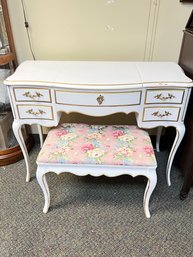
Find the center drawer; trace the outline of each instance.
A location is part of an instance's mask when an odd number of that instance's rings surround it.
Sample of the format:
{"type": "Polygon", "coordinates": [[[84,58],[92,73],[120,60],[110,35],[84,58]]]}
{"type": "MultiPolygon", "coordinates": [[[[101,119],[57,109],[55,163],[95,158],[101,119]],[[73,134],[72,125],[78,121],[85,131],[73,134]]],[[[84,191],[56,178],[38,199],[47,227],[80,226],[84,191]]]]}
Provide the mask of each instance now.
{"type": "Polygon", "coordinates": [[[57,90],[55,91],[55,95],[56,103],[59,104],[69,105],[84,106],[102,106],[106,107],[111,106],[123,106],[136,105],[140,104],[141,100],[141,91],[137,91],[117,92],[112,92],[104,93],[106,92],[101,93],[95,92],[77,92],[67,91],[57,90]]]}

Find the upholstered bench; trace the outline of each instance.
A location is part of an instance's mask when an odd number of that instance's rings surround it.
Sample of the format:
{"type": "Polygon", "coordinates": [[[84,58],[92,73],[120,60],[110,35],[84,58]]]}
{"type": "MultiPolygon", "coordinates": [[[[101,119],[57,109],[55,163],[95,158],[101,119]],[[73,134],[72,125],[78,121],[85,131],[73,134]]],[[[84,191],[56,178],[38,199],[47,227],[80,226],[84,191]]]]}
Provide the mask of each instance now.
{"type": "Polygon", "coordinates": [[[45,204],[43,210],[44,214],[48,211],[50,203],[50,195],[48,186],[45,175],[49,172],[54,172],[58,174],[65,172],[69,172],[81,176],[87,175],[98,176],[104,175],[110,177],[121,176],[119,175],[127,174],[133,176],[133,177],[141,175],[147,177],[148,180],[144,195],[144,211],[147,218],[150,218],[149,205],[149,199],[156,185],[157,181],[156,169],[157,165],[151,141],[147,132],[134,126],[108,126],[77,124],[63,124],[58,127],[50,130],[37,159],[37,180],[43,192],[45,200],[45,204]]]}

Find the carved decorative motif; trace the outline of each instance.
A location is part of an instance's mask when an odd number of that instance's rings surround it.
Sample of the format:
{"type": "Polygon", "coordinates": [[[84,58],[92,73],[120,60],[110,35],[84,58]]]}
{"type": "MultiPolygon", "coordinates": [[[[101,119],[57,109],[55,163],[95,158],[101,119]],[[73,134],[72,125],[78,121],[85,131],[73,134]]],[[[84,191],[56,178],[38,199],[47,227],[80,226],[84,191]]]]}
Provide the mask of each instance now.
{"type": "Polygon", "coordinates": [[[31,95],[29,91],[27,93],[26,91],[23,95],[23,96],[28,97],[32,99],[37,98],[39,98],[44,95],[40,94],[42,93],[37,92],[36,91],[34,95],[31,95]]]}
{"type": "Polygon", "coordinates": [[[163,96],[162,93],[159,94],[153,97],[160,100],[165,101],[169,99],[176,98],[173,94],[168,93],[168,96],[163,96]]]}
{"type": "Polygon", "coordinates": [[[25,112],[36,116],[39,115],[41,115],[45,113],[46,112],[40,109],[38,109],[38,112],[33,111],[33,109],[29,109],[29,110],[25,112]]]}
{"type": "Polygon", "coordinates": [[[159,113],[159,111],[152,113],[152,117],[153,116],[161,118],[172,115],[170,112],[166,111],[165,112],[164,114],[159,113]]]}

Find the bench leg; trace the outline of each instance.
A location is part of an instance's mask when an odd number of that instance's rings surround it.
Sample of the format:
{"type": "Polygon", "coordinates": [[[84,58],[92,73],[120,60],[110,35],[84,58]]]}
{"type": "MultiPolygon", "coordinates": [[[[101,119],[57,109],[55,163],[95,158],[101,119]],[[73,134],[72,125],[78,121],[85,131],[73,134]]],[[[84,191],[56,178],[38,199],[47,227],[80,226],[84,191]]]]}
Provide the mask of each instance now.
{"type": "Polygon", "coordinates": [[[44,213],[47,213],[50,205],[50,194],[48,185],[46,179],[46,175],[44,171],[45,170],[43,170],[38,167],[37,169],[36,176],[38,183],[40,186],[43,192],[44,196],[45,202],[43,210],[44,213]]]}
{"type": "Polygon", "coordinates": [[[157,183],[157,178],[156,169],[155,171],[151,171],[151,173],[148,177],[147,175],[148,180],[144,194],[144,198],[143,203],[145,215],[148,218],[150,218],[151,214],[150,216],[149,205],[149,201],[152,193],[157,183]]]}

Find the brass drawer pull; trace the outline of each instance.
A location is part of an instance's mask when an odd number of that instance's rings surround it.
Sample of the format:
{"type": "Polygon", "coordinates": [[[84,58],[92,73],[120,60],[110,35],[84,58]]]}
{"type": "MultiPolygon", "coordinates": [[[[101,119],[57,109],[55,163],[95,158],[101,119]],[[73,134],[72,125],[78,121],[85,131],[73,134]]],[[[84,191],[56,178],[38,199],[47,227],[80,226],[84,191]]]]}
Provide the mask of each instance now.
{"type": "Polygon", "coordinates": [[[162,96],[162,93],[159,94],[153,97],[159,100],[165,101],[169,99],[176,98],[173,94],[168,93],[168,96],[164,96],[166,97],[162,96]]]}
{"type": "Polygon", "coordinates": [[[100,95],[99,95],[96,100],[97,100],[97,101],[99,104],[100,106],[102,104],[104,100],[104,96],[100,95]]]}
{"type": "Polygon", "coordinates": [[[38,109],[38,112],[34,112],[33,109],[29,109],[29,110],[25,112],[36,116],[41,115],[45,113],[46,113],[46,112],[40,109],[38,109]]]}
{"type": "Polygon", "coordinates": [[[40,94],[42,93],[37,92],[36,91],[34,95],[30,94],[29,90],[28,92],[26,92],[22,95],[24,96],[32,99],[37,98],[39,98],[44,95],[40,94]]]}
{"type": "Polygon", "coordinates": [[[153,116],[161,118],[172,115],[170,112],[166,111],[165,112],[164,114],[160,114],[158,110],[157,112],[152,113],[152,117],[153,116]]]}

